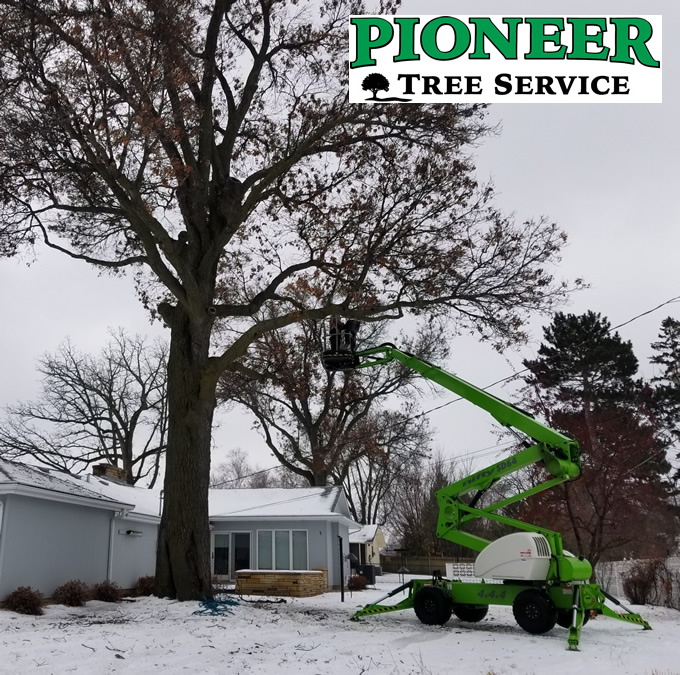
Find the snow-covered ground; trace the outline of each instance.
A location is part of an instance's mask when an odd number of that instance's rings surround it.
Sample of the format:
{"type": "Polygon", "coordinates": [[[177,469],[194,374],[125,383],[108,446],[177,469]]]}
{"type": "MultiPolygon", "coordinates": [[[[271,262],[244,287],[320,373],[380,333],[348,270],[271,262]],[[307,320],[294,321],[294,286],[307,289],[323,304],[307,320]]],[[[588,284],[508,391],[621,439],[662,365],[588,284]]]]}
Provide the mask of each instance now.
{"type": "Polygon", "coordinates": [[[486,619],[478,624],[463,624],[454,617],[443,627],[422,626],[411,609],[351,622],[352,612],[398,585],[396,574],[380,577],[376,589],[346,595],[342,604],[338,592],[306,599],[287,599],[285,603],[241,601],[230,614],[220,616],[194,615],[199,603],[181,603],[153,598],[142,598],[116,605],[93,601],[80,609],[51,604],[42,617],[29,617],[0,610],[0,673],[84,673],[95,675],[106,673],[256,673],[288,673],[338,675],[383,674],[466,675],[607,673],[645,675],[674,675],[680,672],[680,611],[646,607],[637,609],[652,625],[652,631],[602,617],[592,620],[582,633],[581,652],[566,651],[566,631],[558,627],[541,637],[525,633],[515,624],[510,608],[492,607],[486,619]]]}

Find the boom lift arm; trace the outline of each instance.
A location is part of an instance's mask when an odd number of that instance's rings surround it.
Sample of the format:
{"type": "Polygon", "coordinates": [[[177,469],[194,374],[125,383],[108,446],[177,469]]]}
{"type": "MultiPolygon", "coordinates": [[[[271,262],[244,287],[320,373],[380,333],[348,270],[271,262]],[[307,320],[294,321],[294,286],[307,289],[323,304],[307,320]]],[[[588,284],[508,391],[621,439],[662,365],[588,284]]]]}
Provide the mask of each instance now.
{"type": "Polygon", "coordinates": [[[525,434],[529,439],[521,451],[436,492],[439,510],[437,533],[439,537],[479,552],[475,565],[475,577],[504,581],[502,586],[451,581],[435,576],[431,582],[414,580],[356,613],[354,618],[413,607],[422,622],[444,624],[454,611],[461,620],[478,621],[484,617],[490,604],[511,604],[518,623],[528,632],[541,633],[551,629],[557,622],[569,629],[569,648],[577,650],[582,626],[586,623],[592,611],[650,628],[646,621],[634,613],[618,614],[604,605],[606,595],[597,585],[586,583],[593,571],[588,561],[565,552],[559,533],[496,513],[511,504],[578,477],[581,472],[580,451],[576,441],[549,427],[513,405],[414,355],[388,344],[354,352],[356,324],[347,324],[352,330],[349,336],[338,330],[331,334],[331,348],[323,353],[323,365],[329,371],[341,371],[381,366],[397,361],[487,412],[502,426],[525,434]],[[542,484],[483,507],[477,507],[482,495],[500,479],[533,464],[540,464],[549,476],[542,484]],[[520,531],[492,542],[462,529],[465,524],[481,516],[510,526],[520,531]],[[410,595],[396,605],[389,606],[378,604],[407,587],[410,595]]]}
{"type": "MultiPolygon", "coordinates": [[[[461,531],[462,526],[473,519],[484,517],[503,523],[524,531],[540,533],[547,538],[553,556],[564,558],[561,536],[557,533],[520,521],[495,514],[508,505],[574,478],[580,476],[580,455],[578,442],[543,424],[523,411],[466,381],[412,354],[387,344],[355,353],[354,368],[358,369],[378,366],[397,361],[490,413],[501,426],[523,432],[533,440],[525,449],[436,492],[439,509],[437,532],[439,537],[479,552],[492,543],[484,538],[461,531]],[[483,508],[475,507],[484,492],[502,478],[536,463],[541,463],[552,478],[531,489],[483,508]],[[463,496],[471,492],[476,492],[469,502],[463,501],[463,496]]],[[[335,365],[343,366],[343,361],[335,360],[332,352],[326,352],[324,359],[325,368],[333,370],[335,365]]],[[[580,578],[587,579],[592,571],[586,560],[580,578]]]]}

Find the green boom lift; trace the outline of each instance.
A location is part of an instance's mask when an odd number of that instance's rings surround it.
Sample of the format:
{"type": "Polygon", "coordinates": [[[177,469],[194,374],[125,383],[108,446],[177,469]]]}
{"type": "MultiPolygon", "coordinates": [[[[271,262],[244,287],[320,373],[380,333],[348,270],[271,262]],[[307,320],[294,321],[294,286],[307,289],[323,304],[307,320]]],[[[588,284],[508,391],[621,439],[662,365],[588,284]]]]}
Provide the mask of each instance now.
{"type": "Polygon", "coordinates": [[[568,629],[568,648],[577,651],[582,628],[594,612],[651,629],[649,624],[595,584],[589,582],[593,568],[583,556],[576,557],[564,550],[560,534],[498,513],[510,504],[578,477],[581,471],[579,446],[576,441],[545,425],[514,406],[414,355],[387,344],[358,352],[354,350],[357,322],[347,322],[346,327],[333,320],[330,335],[330,349],[323,352],[323,365],[329,371],[342,371],[380,366],[396,361],[485,410],[502,426],[523,432],[531,439],[521,451],[436,492],[439,509],[437,536],[479,552],[473,568],[475,577],[484,580],[477,583],[446,579],[436,572],[431,579],[414,579],[356,612],[353,619],[413,608],[420,621],[429,625],[444,625],[454,613],[461,621],[478,622],[486,616],[489,605],[509,605],[520,628],[532,634],[546,633],[558,624],[568,629]],[[535,487],[482,508],[477,506],[482,495],[501,478],[538,462],[551,477],[535,487]],[[464,531],[463,526],[476,518],[486,518],[513,527],[519,531],[491,541],[464,531]],[[382,601],[408,590],[408,597],[393,605],[383,605],[382,601]],[[618,613],[605,604],[605,599],[619,606],[625,611],[618,613]]]}

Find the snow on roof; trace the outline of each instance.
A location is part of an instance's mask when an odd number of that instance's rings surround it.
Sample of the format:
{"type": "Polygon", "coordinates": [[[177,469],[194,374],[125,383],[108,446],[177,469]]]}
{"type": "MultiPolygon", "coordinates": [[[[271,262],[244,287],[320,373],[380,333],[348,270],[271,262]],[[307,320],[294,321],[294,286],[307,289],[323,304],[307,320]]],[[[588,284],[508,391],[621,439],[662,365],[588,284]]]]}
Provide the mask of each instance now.
{"type": "MultiPolygon", "coordinates": [[[[305,488],[217,489],[209,490],[209,518],[220,519],[230,518],[301,517],[344,515],[337,507],[338,501],[341,491],[341,487],[305,488]]],[[[161,488],[154,489],[125,485],[103,477],[89,476],[74,479],[86,482],[88,488],[114,499],[136,505],[131,513],[159,518],[161,511],[161,488]]]]}
{"type": "Polygon", "coordinates": [[[342,490],[341,486],[329,486],[325,487],[293,488],[232,489],[210,490],[210,517],[215,519],[236,517],[240,518],[291,517],[346,516],[338,506],[342,490]]]}
{"type": "Polygon", "coordinates": [[[349,537],[349,543],[364,544],[373,541],[377,533],[378,525],[376,524],[363,525],[360,530],[356,531],[350,532],[349,537]]]}
{"type": "MultiPolygon", "coordinates": [[[[209,515],[211,519],[290,518],[349,517],[345,498],[340,486],[297,488],[225,489],[211,489],[209,493],[209,515]]],[[[73,495],[134,506],[129,514],[159,519],[161,512],[162,489],[158,488],[151,489],[124,484],[108,478],[89,475],[74,476],[63,474],[57,476],[54,472],[0,459],[0,487],[4,483],[20,484],[73,495]]]]}
{"type": "Polygon", "coordinates": [[[69,476],[70,479],[84,485],[90,490],[108,498],[135,505],[131,513],[146,516],[160,518],[161,510],[161,495],[162,491],[159,487],[151,489],[143,487],[129,485],[104,477],[95,476],[91,474],[77,476],[69,476]]]}
{"type": "Polygon", "coordinates": [[[30,488],[46,490],[81,498],[94,499],[100,501],[110,501],[119,505],[120,501],[111,496],[94,491],[74,481],[72,476],[65,474],[56,475],[48,470],[0,458],[0,486],[18,485],[30,488]]]}

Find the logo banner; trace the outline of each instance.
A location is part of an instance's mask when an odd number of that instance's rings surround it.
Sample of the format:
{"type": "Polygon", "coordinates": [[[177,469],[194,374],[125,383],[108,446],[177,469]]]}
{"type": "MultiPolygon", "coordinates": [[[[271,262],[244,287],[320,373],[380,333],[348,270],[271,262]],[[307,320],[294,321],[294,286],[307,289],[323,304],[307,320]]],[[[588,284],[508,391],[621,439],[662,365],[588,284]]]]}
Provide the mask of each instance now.
{"type": "Polygon", "coordinates": [[[662,99],[662,19],[661,15],[631,16],[555,16],[509,16],[363,15],[350,17],[349,36],[349,99],[353,103],[408,102],[419,103],[660,103],[662,99]]]}

